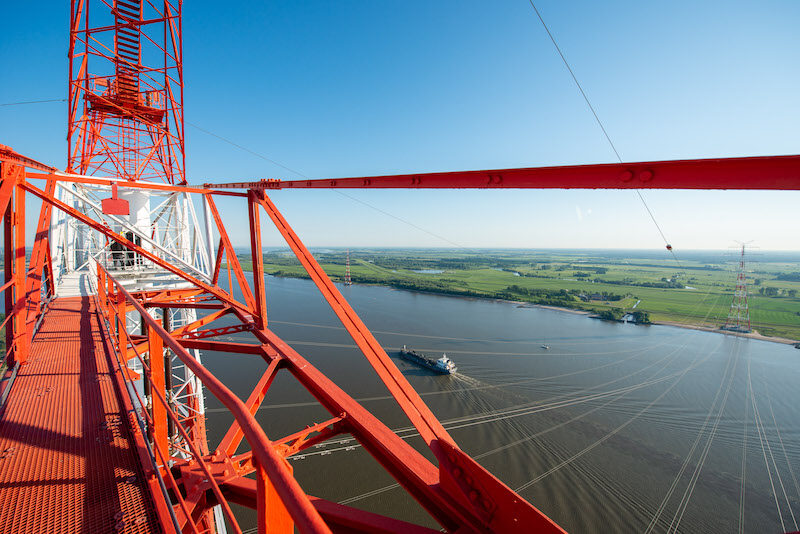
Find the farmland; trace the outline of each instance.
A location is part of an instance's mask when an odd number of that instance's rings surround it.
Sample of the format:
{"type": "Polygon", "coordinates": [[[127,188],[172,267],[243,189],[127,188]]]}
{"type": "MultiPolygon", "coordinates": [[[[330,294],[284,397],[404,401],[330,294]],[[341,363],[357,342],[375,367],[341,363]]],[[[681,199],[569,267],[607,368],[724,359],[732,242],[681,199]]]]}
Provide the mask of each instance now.
{"type": "MultiPolygon", "coordinates": [[[[689,251],[674,257],[664,251],[541,251],[509,250],[359,249],[350,251],[351,276],[353,283],[384,285],[400,289],[482,298],[496,298],[561,307],[618,317],[627,312],[639,312],[651,321],[715,328],[725,323],[733,296],[738,256],[734,253],[689,251]]],[[[754,329],[764,336],[800,339],[800,255],[789,253],[764,253],[747,266],[750,316],[754,329]]],[[[305,272],[290,250],[274,250],[264,254],[265,273],[275,276],[308,278],[305,272]]],[[[323,249],[313,252],[326,273],[336,281],[344,280],[346,251],[341,249],[323,249]]],[[[239,258],[244,269],[250,269],[250,257],[243,255],[239,258]]]]}

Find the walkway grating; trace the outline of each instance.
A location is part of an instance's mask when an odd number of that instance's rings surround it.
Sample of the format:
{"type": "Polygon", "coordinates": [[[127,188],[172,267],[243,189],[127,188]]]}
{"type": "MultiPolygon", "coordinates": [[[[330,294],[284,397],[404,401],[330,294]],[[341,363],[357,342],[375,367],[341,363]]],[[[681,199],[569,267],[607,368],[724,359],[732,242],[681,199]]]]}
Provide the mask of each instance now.
{"type": "Polygon", "coordinates": [[[0,533],[86,532],[93,534],[123,532],[159,532],[156,515],[134,444],[129,435],[128,420],[119,401],[94,307],[91,297],[57,298],[50,305],[32,345],[29,362],[21,367],[9,395],[0,424],[0,533]]]}

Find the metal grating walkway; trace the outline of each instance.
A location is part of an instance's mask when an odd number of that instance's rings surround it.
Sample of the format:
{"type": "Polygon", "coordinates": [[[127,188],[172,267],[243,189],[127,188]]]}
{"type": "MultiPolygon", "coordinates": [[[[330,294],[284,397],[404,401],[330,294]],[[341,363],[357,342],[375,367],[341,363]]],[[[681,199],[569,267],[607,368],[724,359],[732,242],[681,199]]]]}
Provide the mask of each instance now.
{"type": "Polygon", "coordinates": [[[76,532],[101,533],[158,531],[156,515],[133,442],[129,438],[128,424],[119,402],[91,297],[57,298],[50,305],[32,345],[28,363],[21,367],[9,395],[0,424],[0,533],[76,532]]]}

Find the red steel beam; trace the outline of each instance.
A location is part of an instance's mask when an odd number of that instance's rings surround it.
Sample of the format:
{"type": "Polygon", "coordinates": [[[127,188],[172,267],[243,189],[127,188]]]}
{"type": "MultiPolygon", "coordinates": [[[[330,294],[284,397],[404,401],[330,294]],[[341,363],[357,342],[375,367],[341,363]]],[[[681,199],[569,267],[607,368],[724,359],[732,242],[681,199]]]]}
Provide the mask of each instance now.
{"type": "Polygon", "coordinates": [[[217,249],[216,259],[215,261],[212,278],[212,282],[215,286],[218,284],[220,269],[221,268],[223,255],[225,251],[224,248],[224,243],[221,237],[217,249]]]}
{"type": "Polygon", "coordinates": [[[800,190],[800,155],[680,160],[523,168],[392,175],[305,180],[268,180],[223,184],[203,184],[210,188],[246,188],[255,190],[301,188],[358,188],[367,189],[390,188],[420,189],[453,188],[617,189],[732,189],[755,190],[800,190]]]}
{"type": "Polygon", "coordinates": [[[255,305],[255,323],[258,328],[264,328],[267,324],[266,300],[265,291],[265,284],[263,272],[263,260],[261,230],[259,211],[259,203],[263,198],[263,192],[248,191],[248,210],[250,230],[252,267],[255,305]]]}
{"type": "MultiPolygon", "coordinates": [[[[259,381],[254,388],[245,404],[252,415],[255,415],[264,399],[268,390],[277,374],[281,364],[281,358],[275,357],[270,363],[259,381]]],[[[229,457],[234,455],[244,436],[238,423],[235,420],[219,444],[218,449],[224,451],[229,457]]]]}
{"type": "Polygon", "coordinates": [[[263,195],[260,202],[321,293],[383,382],[439,461],[438,469],[343,392],[295,351],[268,329],[256,329],[252,332],[261,342],[269,345],[287,360],[287,369],[334,415],[345,414],[354,436],[421,505],[447,529],[461,525],[485,525],[495,532],[519,532],[521,525],[532,526],[543,532],[563,532],[552,520],[524,500],[459,449],[448,433],[393,363],[384,350],[334,285],[268,197],[263,195]]]}
{"type": "Polygon", "coordinates": [[[236,343],[227,341],[223,342],[204,339],[177,338],[177,340],[185,349],[195,349],[222,352],[233,354],[248,354],[263,356],[264,352],[263,346],[259,345],[244,343],[236,343]]]}
{"type": "MultiPolygon", "coordinates": [[[[16,282],[13,276],[13,223],[14,217],[12,197],[16,185],[9,172],[10,163],[3,163],[0,167],[2,173],[3,183],[0,189],[0,194],[8,194],[1,199],[4,205],[3,217],[4,221],[3,228],[3,261],[5,286],[9,286],[4,295],[4,309],[6,317],[4,324],[9,322],[19,310],[15,310],[13,287],[16,282]]],[[[5,347],[6,353],[3,358],[10,369],[16,363],[13,359],[13,343],[14,335],[12,322],[5,330],[5,347]]]]}
{"type": "Polygon", "coordinates": [[[227,191],[216,191],[212,189],[196,187],[185,185],[184,186],[149,182],[135,182],[126,180],[84,176],[85,175],[62,173],[53,169],[52,172],[43,173],[33,172],[27,172],[25,176],[29,179],[42,179],[46,180],[53,179],[63,182],[82,183],[80,184],[109,186],[115,184],[125,188],[142,189],[154,191],[192,193],[242,197],[247,197],[246,193],[227,191]]]}
{"type": "MultiPolygon", "coordinates": [[[[160,392],[166,391],[166,380],[164,358],[163,341],[156,330],[145,323],[147,331],[150,372],[150,383],[152,388],[160,392]]],[[[166,406],[158,402],[153,401],[152,405],[153,429],[153,438],[157,445],[164,451],[169,451],[169,442],[167,414],[166,406]]]]}
{"type": "Polygon", "coordinates": [[[440,440],[453,441],[445,429],[390,359],[385,351],[325,273],[276,207],[268,197],[262,195],[260,202],[275,225],[341,322],[387,387],[400,406],[428,444],[440,440]]]}
{"type": "Polygon", "coordinates": [[[20,312],[27,305],[26,284],[26,278],[27,270],[26,266],[25,225],[25,191],[18,185],[25,179],[22,166],[15,166],[17,186],[15,194],[13,219],[14,233],[14,276],[15,282],[14,287],[15,307],[16,313],[12,322],[14,334],[15,360],[19,363],[23,363],[27,360],[30,341],[27,334],[27,314],[20,312]]]}
{"type": "Polygon", "coordinates": [[[337,416],[321,423],[312,424],[304,429],[282,438],[274,442],[279,451],[286,457],[291,456],[301,451],[322,443],[338,435],[346,432],[346,418],[343,416],[337,416]]]}
{"type": "MultiPolygon", "coordinates": [[[[180,268],[175,266],[151,252],[116,233],[106,226],[55,198],[46,194],[45,192],[29,183],[23,182],[20,186],[37,196],[46,202],[97,231],[110,239],[120,243],[132,251],[137,253],[163,268],[211,294],[215,295],[219,300],[231,306],[251,314],[251,309],[235,300],[228,294],[216,286],[209,285],[186,273],[180,268]]],[[[242,272],[242,279],[245,279],[242,272]]]]}
{"type": "Polygon", "coordinates": [[[268,329],[252,331],[258,339],[272,348],[283,358],[286,368],[332,415],[345,414],[349,430],[368,452],[443,526],[454,531],[459,527],[469,525],[475,528],[498,533],[535,531],[545,533],[564,533],[553,521],[502,483],[453,444],[441,440],[437,448],[442,454],[438,468],[381,422],[284,341],[268,329]],[[491,515],[485,516],[479,503],[491,502],[491,515]],[[475,505],[465,504],[463,493],[475,495],[475,505]],[[454,475],[466,483],[457,488],[452,484],[454,475]],[[456,467],[458,472],[449,473],[456,467]]]}
{"type": "Polygon", "coordinates": [[[254,345],[250,343],[234,343],[230,341],[213,341],[206,339],[197,339],[179,338],[178,341],[184,349],[188,349],[209,350],[215,352],[226,352],[232,354],[253,354],[264,357],[264,348],[260,345],[254,345]]]}
{"type": "Polygon", "coordinates": [[[0,178],[2,178],[2,183],[0,183],[0,212],[4,212],[11,202],[16,183],[16,182],[13,178],[13,165],[6,163],[2,163],[0,166],[0,178]]]}
{"type": "Polygon", "coordinates": [[[227,306],[223,303],[203,302],[151,302],[142,303],[144,307],[170,308],[181,309],[187,308],[195,309],[216,310],[225,308],[227,306]]]}
{"type": "Polygon", "coordinates": [[[231,243],[217,209],[215,203],[211,197],[206,197],[207,204],[217,227],[221,242],[224,244],[226,251],[226,256],[228,268],[233,270],[235,276],[242,292],[248,308],[252,311],[255,309],[255,301],[234,249],[231,243]]]}
{"type": "MultiPolygon", "coordinates": [[[[256,508],[258,520],[258,534],[293,534],[295,531],[292,519],[285,506],[281,501],[274,484],[269,480],[264,471],[265,470],[256,464],[256,508]]],[[[292,468],[287,463],[287,468],[292,468]]]]}
{"type": "Polygon", "coordinates": [[[196,289],[173,289],[161,290],[139,291],[132,293],[134,297],[141,300],[144,305],[150,302],[171,302],[175,300],[195,298],[196,299],[202,297],[204,293],[202,289],[196,289]]]}
{"type": "MultiPolygon", "coordinates": [[[[49,239],[49,229],[52,206],[44,202],[41,208],[30,261],[30,268],[31,274],[26,281],[26,295],[28,303],[28,337],[32,339],[35,319],[36,315],[39,311],[39,306],[41,298],[41,287],[48,259],[49,239]]],[[[53,195],[55,188],[55,180],[48,180],[45,191],[49,195],[53,195]]]]}
{"type": "MultiPolygon", "coordinates": [[[[285,460],[275,450],[272,444],[245,404],[212,373],[198,362],[155,320],[145,310],[131,294],[109,276],[108,280],[114,284],[119,295],[135,309],[147,323],[150,330],[162,340],[165,348],[169,348],[198,378],[203,384],[231,413],[239,421],[240,427],[252,449],[254,458],[267,474],[282,502],[290,512],[302,532],[315,532],[326,533],[330,531],[311,504],[297,482],[292,476],[285,460]]],[[[98,270],[102,270],[102,266],[98,266],[98,270]]]]}
{"type": "Polygon", "coordinates": [[[32,168],[50,173],[58,171],[56,168],[42,164],[37,161],[17,153],[10,147],[4,145],[0,145],[0,161],[3,161],[16,164],[25,167],[32,168]]]}
{"type": "Polygon", "coordinates": [[[179,337],[202,326],[206,325],[232,312],[230,307],[214,312],[202,317],[191,323],[175,329],[170,332],[173,337],[179,337]]]}
{"type": "MultiPolygon", "coordinates": [[[[441,531],[431,529],[372,513],[341,505],[325,500],[309,496],[313,505],[330,525],[338,527],[337,532],[369,533],[374,534],[434,534],[441,531]]],[[[235,479],[222,481],[221,487],[226,497],[232,502],[251,508],[256,508],[256,481],[248,478],[237,478],[235,479]]]]}

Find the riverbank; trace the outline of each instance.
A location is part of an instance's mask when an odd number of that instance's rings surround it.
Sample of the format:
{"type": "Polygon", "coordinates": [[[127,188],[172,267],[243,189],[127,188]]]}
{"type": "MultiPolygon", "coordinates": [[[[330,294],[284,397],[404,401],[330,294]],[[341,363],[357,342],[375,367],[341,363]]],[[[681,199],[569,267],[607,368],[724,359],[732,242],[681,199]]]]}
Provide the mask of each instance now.
{"type": "MultiPolygon", "coordinates": [[[[703,325],[707,323],[725,321],[734,293],[734,277],[725,258],[714,252],[687,255],[679,266],[659,253],[643,251],[469,251],[398,249],[363,249],[353,250],[323,249],[314,253],[321,267],[334,281],[343,282],[349,259],[349,273],[353,283],[372,284],[428,293],[515,301],[593,313],[619,319],[627,313],[642,312],[637,319],[643,322],[670,322],[703,325]]],[[[766,257],[748,280],[748,297],[750,318],[753,328],[768,337],[800,340],[800,255],[766,257]]],[[[267,252],[264,256],[264,271],[277,276],[307,278],[307,273],[289,250],[267,252]]],[[[238,256],[242,266],[250,268],[250,254],[238,256]]]]}
{"type": "MultiPolygon", "coordinates": [[[[735,336],[782,344],[794,345],[799,342],[796,340],[774,336],[766,336],[755,331],[748,333],[741,333],[722,330],[716,326],[701,325],[689,324],[671,321],[651,321],[650,325],[656,325],[669,326],[681,328],[735,336]]],[[[594,313],[584,310],[579,310],[562,307],[543,305],[538,305],[529,303],[514,301],[504,301],[517,304],[522,308],[536,308],[569,313],[579,315],[592,316],[594,313]]]]}
{"type": "Polygon", "coordinates": [[[766,336],[754,331],[748,333],[744,333],[721,330],[718,326],[696,325],[667,321],[658,321],[651,324],[653,324],[677,327],[682,328],[702,331],[747,338],[783,344],[794,345],[799,342],[796,340],[773,336],[766,336]]]}
{"type": "Polygon", "coordinates": [[[545,309],[547,310],[564,312],[579,315],[583,315],[588,316],[593,315],[593,312],[585,310],[568,308],[549,305],[543,305],[530,303],[522,301],[508,301],[500,299],[499,300],[506,302],[518,303],[520,308],[532,308],[545,309]]]}
{"type": "MultiPolygon", "coordinates": [[[[491,300],[513,304],[520,308],[535,308],[568,313],[575,315],[582,315],[587,317],[595,315],[594,311],[550,305],[536,304],[524,301],[505,299],[489,296],[472,295],[435,291],[427,291],[419,289],[403,288],[394,287],[389,284],[373,283],[359,284],[385,287],[389,287],[394,290],[434,295],[486,300],[491,300]]],[[[766,336],[754,331],[750,333],[740,333],[722,330],[718,327],[699,324],[690,324],[673,321],[658,320],[649,322],[649,324],[675,327],[741,337],[782,344],[795,345],[797,340],[775,336],[766,336]]],[[[278,275],[287,278],[309,279],[306,277],[278,275]]]]}

